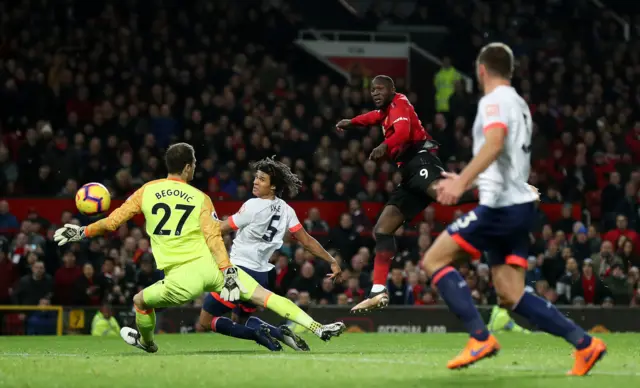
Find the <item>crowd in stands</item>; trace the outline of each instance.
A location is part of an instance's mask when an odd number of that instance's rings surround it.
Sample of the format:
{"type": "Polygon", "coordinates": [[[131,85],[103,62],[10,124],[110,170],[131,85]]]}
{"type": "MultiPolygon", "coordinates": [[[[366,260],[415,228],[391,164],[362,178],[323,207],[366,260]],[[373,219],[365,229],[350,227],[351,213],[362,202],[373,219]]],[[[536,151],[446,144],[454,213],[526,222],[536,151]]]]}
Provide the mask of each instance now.
{"type": "MultiPolygon", "coordinates": [[[[199,164],[193,184],[217,201],[249,199],[253,178],[248,162],[275,154],[301,177],[305,185],[296,200],[349,201],[349,212],[341,216],[339,225],[331,228],[318,210],[298,215],[310,232],[323,236],[322,242],[344,266],[343,283],[335,284],[325,278],[328,268],[288,239],[273,258],[272,289],[301,303],[352,305],[365,297],[371,282],[372,256],[371,221],[362,212],[360,201],[383,202],[401,178],[390,161],[377,164],[367,159],[370,151],[383,139],[380,127],[362,128],[340,134],[332,129],[337,121],[366,111],[372,107],[364,75],[355,73],[349,82],[336,82],[331,75],[311,74],[294,62],[292,41],[303,22],[284,2],[188,1],[179,8],[148,8],[140,1],[124,2],[128,6],[78,1],[65,2],[19,2],[0,5],[3,41],[0,47],[0,197],[73,197],[79,185],[88,182],[104,182],[116,198],[124,198],[145,182],[165,176],[161,152],[172,142],[185,141],[195,145],[199,164]]],[[[582,30],[592,34],[540,43],[544,21],[517,24],[532,10],[515,0],[499,3],[497,10],[475,8],[467,24],[473,29],[470,56],[484,43],[483,31],[512,45],[518,60],[513,83],[530,104],[535,125],[530,183],[540,189],[543,203],[579,203],[587,212],[578,220],[567,206],[558,222],[550,223],[542,210],[532,235],[526,280],[528,287],[554,303],[627,306],[640,304],[640,114],[640,43],[623,43],[597,20],[581,14],[582,30]]],[[[122,226],[116,233],[61,249],[51,240],[56,226],[83,220],[66,211],[52,224],[34,212],[18,221],[5,200],[0,203],[0,304],[130,305],[132,294],[160,279],[144,230],[132,224],[122,226]]],[[[389,279],[391,304],[424,305],[442,303],[417,263],[444,226],[435,221],[433,206],[425,210],[422,222],[402,228],[396,234],[399,249],[389,279]]],[[[450,110],[421,119],[441,146],[439,154],[449,170],[461,170],[472,157],[470,131],[477,99],[459,84],[450,100],[450,110]]],[[[459,264],[478,304],[496,303],[487,264],[459,264]]],[[[395,82],[414,104],[421,97],[409,90],[403,79],[395,82]]],[[[454,16],[465,1],[455,1],[448,11],[454,16]]],[[[224,238],[229,249],[232,235],[224,238]]]]}

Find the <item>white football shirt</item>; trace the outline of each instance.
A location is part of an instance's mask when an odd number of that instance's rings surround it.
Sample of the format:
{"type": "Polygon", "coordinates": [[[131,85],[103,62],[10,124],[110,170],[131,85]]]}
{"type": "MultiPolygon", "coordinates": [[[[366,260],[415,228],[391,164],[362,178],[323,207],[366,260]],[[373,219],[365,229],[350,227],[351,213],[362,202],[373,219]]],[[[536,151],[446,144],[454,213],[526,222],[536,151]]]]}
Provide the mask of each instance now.
{"type": "Polygon", "coordinates": [[[238,231],[232,245],[230,257],[232,263],[250,269],[261,272],[268,272],[275,266],[268,262],[273,253],[282,246],[285,233],[288,229],[292,234],[302,228],[295,212],[288,204],[281,199],[276,197],[274,200],[255,198],[246,201],[237,213],[229,217],[229,224],[233,229],[238,231]]]}
{"type": "Polygon", "coordinates": [[[479,204],[491,207],[502,207],[536,201],[537,195],[527,184],[529,178],[532,131],[532,117],[527,103],[517,93],[513,87],[507,86],[500,86],[480,99],[476,118],[473,127],[473,151],[476,155],[486,141],[485,130],[491,127],[500,126],[506,133],[504,147],[500,155],[485,171],[480,174],[475,182],[479,190],[479,204]]]}

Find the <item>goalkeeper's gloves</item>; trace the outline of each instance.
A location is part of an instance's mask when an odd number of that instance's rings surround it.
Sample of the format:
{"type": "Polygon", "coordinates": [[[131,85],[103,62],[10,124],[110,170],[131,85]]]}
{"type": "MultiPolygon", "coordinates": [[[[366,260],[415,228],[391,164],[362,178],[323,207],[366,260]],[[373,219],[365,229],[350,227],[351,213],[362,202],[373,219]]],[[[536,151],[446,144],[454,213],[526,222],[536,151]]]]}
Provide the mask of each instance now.
{"type": "Polygon", "coordinates": [[[220,293],[220,297],[225,301],[234,302],[239,300],[241,293],[246,293],[246,290],[240,281],[238,277],[238,269],[233,266],[227,268],[223,270],[224,280],[224,285],[220,293]]]}
{"type": "Polygon", "coordinates": [[[64,227],[57,229],[53,237],[54,241],[60,246],[64,245],[70,242],[76,242],[80,241],[85,238],[85,227],[81,227],[73,224],[65,224],[64,227]]]}

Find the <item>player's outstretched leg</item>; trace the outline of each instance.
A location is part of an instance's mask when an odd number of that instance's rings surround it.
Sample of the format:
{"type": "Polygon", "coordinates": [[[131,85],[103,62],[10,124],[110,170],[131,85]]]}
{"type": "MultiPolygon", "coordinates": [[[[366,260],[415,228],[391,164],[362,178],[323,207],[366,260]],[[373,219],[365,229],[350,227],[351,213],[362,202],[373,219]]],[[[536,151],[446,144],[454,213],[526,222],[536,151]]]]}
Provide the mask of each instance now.
{"type": "Polygon", "coordinates": [[[133,297],[136,314],[136,320],[137,330],[129,327],[123,327],[120,332],[121,338],[128,344],[143,350],[149,353],[154,353],[158,351],[158,348],[154,341],[154,334],[156,321],[155,310],[144,303],[143,294],[144,293],[140,292],[133,297]]]}
{"type": "Polygon", "coordinates": [[[273,326],[257,317],[252,316],[247,319],[245,325],[250,328],[263,327],[268,329],[272,337],[284,343],[291,348],[297,351],[309,351],[310,349],[308,345],[303,338],[294,333],[290,328],[285,325],[278,327],[273,326]]]}
{"type": "MultiPolygon", "coordinates": [[[[346,326],[341,322],[323,325],[315,321],[301,309],[288,299],[275,294],[256,284],[256,288],[251,297],[251,302],[257,305],[262,305],[279,315],[297,323],[309,330],[325,342],[334,337],[340,336],[346,330],[346,326]]],[[[242,279],[243,283],[246,280],[242,279]]]]}
{"type": "Polygon", "coordinates": [[[513,311],[526,318],[540,329],[555,336],[562,337],[576,348],[574,367],[567,374],[580,376],[586,375],[601,358],[606,354],[607,348],[603,341],[589,335],[572,321],[566,317],[552,304],[533,294],[524,291],[524,268],[518,268],[508,265],[503,265],[491,269],[495,287],[502,304],[513,309],[513,311]]]}
{"type": "Polygon", "coordinates": [[[396,243],[394,234],[404,221],[404,217],[399,208],[394,205],[386,205],[383,210],[374,228],[374,234],[376,242],[373,275],[373,284],[369,297],[358,304],[350,310],[355,313],[363,312],[386,307],[389,302],[388,292],[386,286],[392,260],[396,253],[396,243]]]}
{"type": "Polygon", "coordinates": [[[200,325],[204,328],[209,327],[211,331],[224,335],[240,339],[248,340],[252,340],[272,351],[278,351],[282,350],[282,347],[276,339],[272,337],[267,327],[259,326],[255,328],[251,328],[234,322],[230,319],[226,317],[214,317],[209,321],[208,326],[203,320],[202,313],[201,311],[200,325]]]}
{"type": "Polygon", "coordinates": [[[200,313],[199,322],[200,327],[205,331],[211,331],[228,336],[241,339],[254,341],[272,351],[279,351],[283,349],[278,341],[272,337],[267,327],[260,325],[253,327],[248,327],[242,324],[238,324],[229,318],[222,316],[232,310],[235,306],[233,303],[227,302],[218,297],[216,298],[213,293],[208,293],[205,297],[203,305],[200,313]]]}
{"type": "Polygon", "coordinates": [[[482,359],[494,356],[498,353],[500,346],[496,338],[490,334],[473,302],[470,290],[459,272],[450,266],[455,256],[459,251],[459,246],[446,231],[440,234],[423,258],[422,265],[425,270],[432,280],[432,284],[436,285],[439,293],[447,304],[450,310],[462,320],[471,337],[461,353],[447,364],[448,369],[464,368],[482,359]]]}

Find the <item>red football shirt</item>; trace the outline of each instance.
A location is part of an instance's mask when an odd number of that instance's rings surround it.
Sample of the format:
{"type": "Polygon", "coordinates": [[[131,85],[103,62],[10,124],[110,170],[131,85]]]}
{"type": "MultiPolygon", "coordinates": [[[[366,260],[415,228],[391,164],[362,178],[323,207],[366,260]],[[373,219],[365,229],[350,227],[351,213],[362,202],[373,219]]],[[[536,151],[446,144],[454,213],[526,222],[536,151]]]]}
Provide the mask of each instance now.
{"type": "Polygon", "coordinates": [[[388,145],[388,155],[392,158],[397,159],[408,148],[420,141],[430,140],[431,136],[427,132],[422,125],[416,113],[414,108],[408,100],[406,96],[400,93],[396,93],[391,103],[385,109],[375,110],[355,117],[350,121],[354,125],[361,126],[382,125],[384,137],[385,137],[384,143],[388,145]]]}

